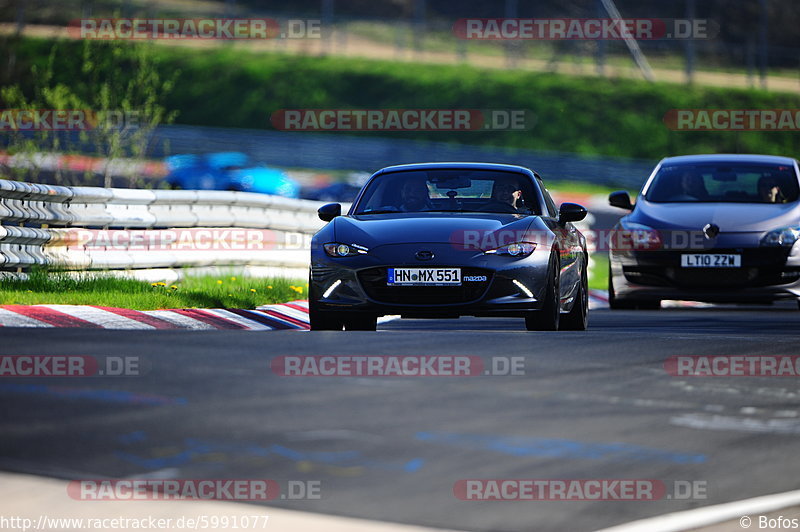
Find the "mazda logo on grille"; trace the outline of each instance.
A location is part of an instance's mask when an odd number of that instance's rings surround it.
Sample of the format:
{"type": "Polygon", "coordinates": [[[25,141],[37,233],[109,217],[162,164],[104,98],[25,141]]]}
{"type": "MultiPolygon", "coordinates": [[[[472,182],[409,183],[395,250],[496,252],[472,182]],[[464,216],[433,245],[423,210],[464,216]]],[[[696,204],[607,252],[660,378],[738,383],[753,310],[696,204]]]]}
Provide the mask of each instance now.
{"type": "Polygon", "coordinates": [[[415,255],[418,260],[425,261],[430,260],[434,257],[434,253],[431,251],[426,250],[422,250],[415,253],[417,254],[415,255]]]}
{"type": "Polygon", "coordinates": [[[715,224],[708,223],[703,227],[703,231],[707,239],[711,239],[715,238],[720,232],[720,228],[715,224]]]}

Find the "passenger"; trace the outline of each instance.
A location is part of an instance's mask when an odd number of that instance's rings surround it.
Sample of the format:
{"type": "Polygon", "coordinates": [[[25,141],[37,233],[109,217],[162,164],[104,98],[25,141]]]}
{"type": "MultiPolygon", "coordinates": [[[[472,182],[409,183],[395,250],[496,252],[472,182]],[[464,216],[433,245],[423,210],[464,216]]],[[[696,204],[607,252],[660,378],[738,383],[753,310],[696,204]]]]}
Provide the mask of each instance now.
{"type": "Polygon", "coordinates": [[[430,201],[427,185],[425,180],[408,180],[403,183],[401,190],[401,201],[399,206],[400,210],[407,212],[416,212],[431,209],[432,205],[430,201]]]}

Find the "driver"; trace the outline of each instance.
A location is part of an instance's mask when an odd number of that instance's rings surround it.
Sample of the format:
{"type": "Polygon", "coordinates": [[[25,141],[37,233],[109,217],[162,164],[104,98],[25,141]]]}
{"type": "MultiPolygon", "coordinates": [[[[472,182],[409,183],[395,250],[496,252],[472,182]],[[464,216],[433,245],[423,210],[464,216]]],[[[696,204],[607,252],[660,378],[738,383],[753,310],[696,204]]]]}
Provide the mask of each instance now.
{"type": "Polygon", "coordinates": [[[429,197],[427,185],[425,180],[417,179],[404,181],[400,193],[401,199],[399,207],[401,211],[414,212],[432,208],[429,197]]]}
{"type": "Polygon", "coordinates": [[[522,196],[522,192],[520,188],[517,184],[510,182],[499,182],[494,187],[492,195],[492,199],[494,202],[503,203],[509,205],[515,209],[519,209],[520,207],[519,203],[522,196]]]}
{"type": "Polygon", "coordinates": [[[783,195],[775,178],[770,176],[762,176],[758,182],[758,193],[762,201],[769,203],[776,203],[783,202],[783,195]]]}
{"type": "Polygon", "coordinates": [[[681,177],[681,184],[683,189],[683,193],[700,200],[704,200],[708,198],[708,193],[706,189],[702,175],[699,174],[692,171],[684,171],[681,177]]]}

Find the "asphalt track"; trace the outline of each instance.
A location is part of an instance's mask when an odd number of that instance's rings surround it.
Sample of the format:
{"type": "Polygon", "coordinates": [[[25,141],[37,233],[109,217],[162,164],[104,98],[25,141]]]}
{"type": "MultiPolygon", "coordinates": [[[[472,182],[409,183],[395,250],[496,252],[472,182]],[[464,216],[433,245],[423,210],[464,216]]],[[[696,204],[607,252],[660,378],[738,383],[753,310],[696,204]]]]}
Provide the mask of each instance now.
{"type": "Polygon", "coordinates": [[[377,333],[281,331],[258,332],[120,331],[65,329],[0,329],[0,354],[138,356],[144,369],[142,376],[0,380],[0,469],[64,478],[144,477],[201,478],[270,478],[283,486],[290,480],[321,480],[321,500],[272,500],[273,506],[320,513],[476,531],[592,530],[650,516],[798,488],[800,462],[795,457],[800,436],[800,388],[796,377],[673,377],[665,371],[664,360],[673,355],[798,355],[800,313],[794,303],[763,307],[728,307],[639,311],[591,311],[589,332],[525,332],[520,319],[399,320],[381,325],[377,333]],[[525,375],[426,378],[280,377],[270,370],[270,360],[278,355],[478,355],[489,365],[491,356],[524,357],[525,375]],[[478,478],[587,479],[660,479],[671,489],[675,480],[705,483],[706,500],[511,502],[461,501],[452,494],[455,481],[478,478]]]}

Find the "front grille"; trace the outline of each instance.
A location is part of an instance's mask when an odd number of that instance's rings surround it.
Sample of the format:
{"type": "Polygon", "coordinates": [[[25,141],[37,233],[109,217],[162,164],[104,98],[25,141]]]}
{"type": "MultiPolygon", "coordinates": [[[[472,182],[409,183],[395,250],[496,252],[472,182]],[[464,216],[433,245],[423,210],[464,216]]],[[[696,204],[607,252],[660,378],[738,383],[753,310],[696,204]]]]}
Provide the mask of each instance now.
{"type": "Polygon", "coordinates": [[[477,268],[461,268],[462,276],[476,276],[483,275],[487,277],[487,281],[471,282],[462,282],[462,286],[387,286],[387,267],[379,267],[358,272],[358,278],[367,296],[378,302],[388,304],[413,305],[441,305],[467,303],[479,299],[483,296],[492,280],[493,271],[477,268]]]}
{"type": "Polygon", "coordinates": [[[738,268],[685,268],[680,266],[682,253],[691,253],[691,251],[656,251],[636,253],[637,265],[623,266],[623,273],[629,281],[638,284],[652,286],[673,286],[691,288],[721,289],[735,287],[748,287],[787,284],[797,280],[796,269],[785,266],[788,251],[781,248],[741,248],[737,249],[709,249],[704,251],[711,253],[741,254],[742,265],[738,268]]]}
{"type": "Polygon", "coordinates": [[[673,269],[669,268],[667,272],[668,277],[676,284],[689,287],[725,287],[746,285],[752,283],[758,276],[758,268],[752,268],[679,268],[673,269]]]}

